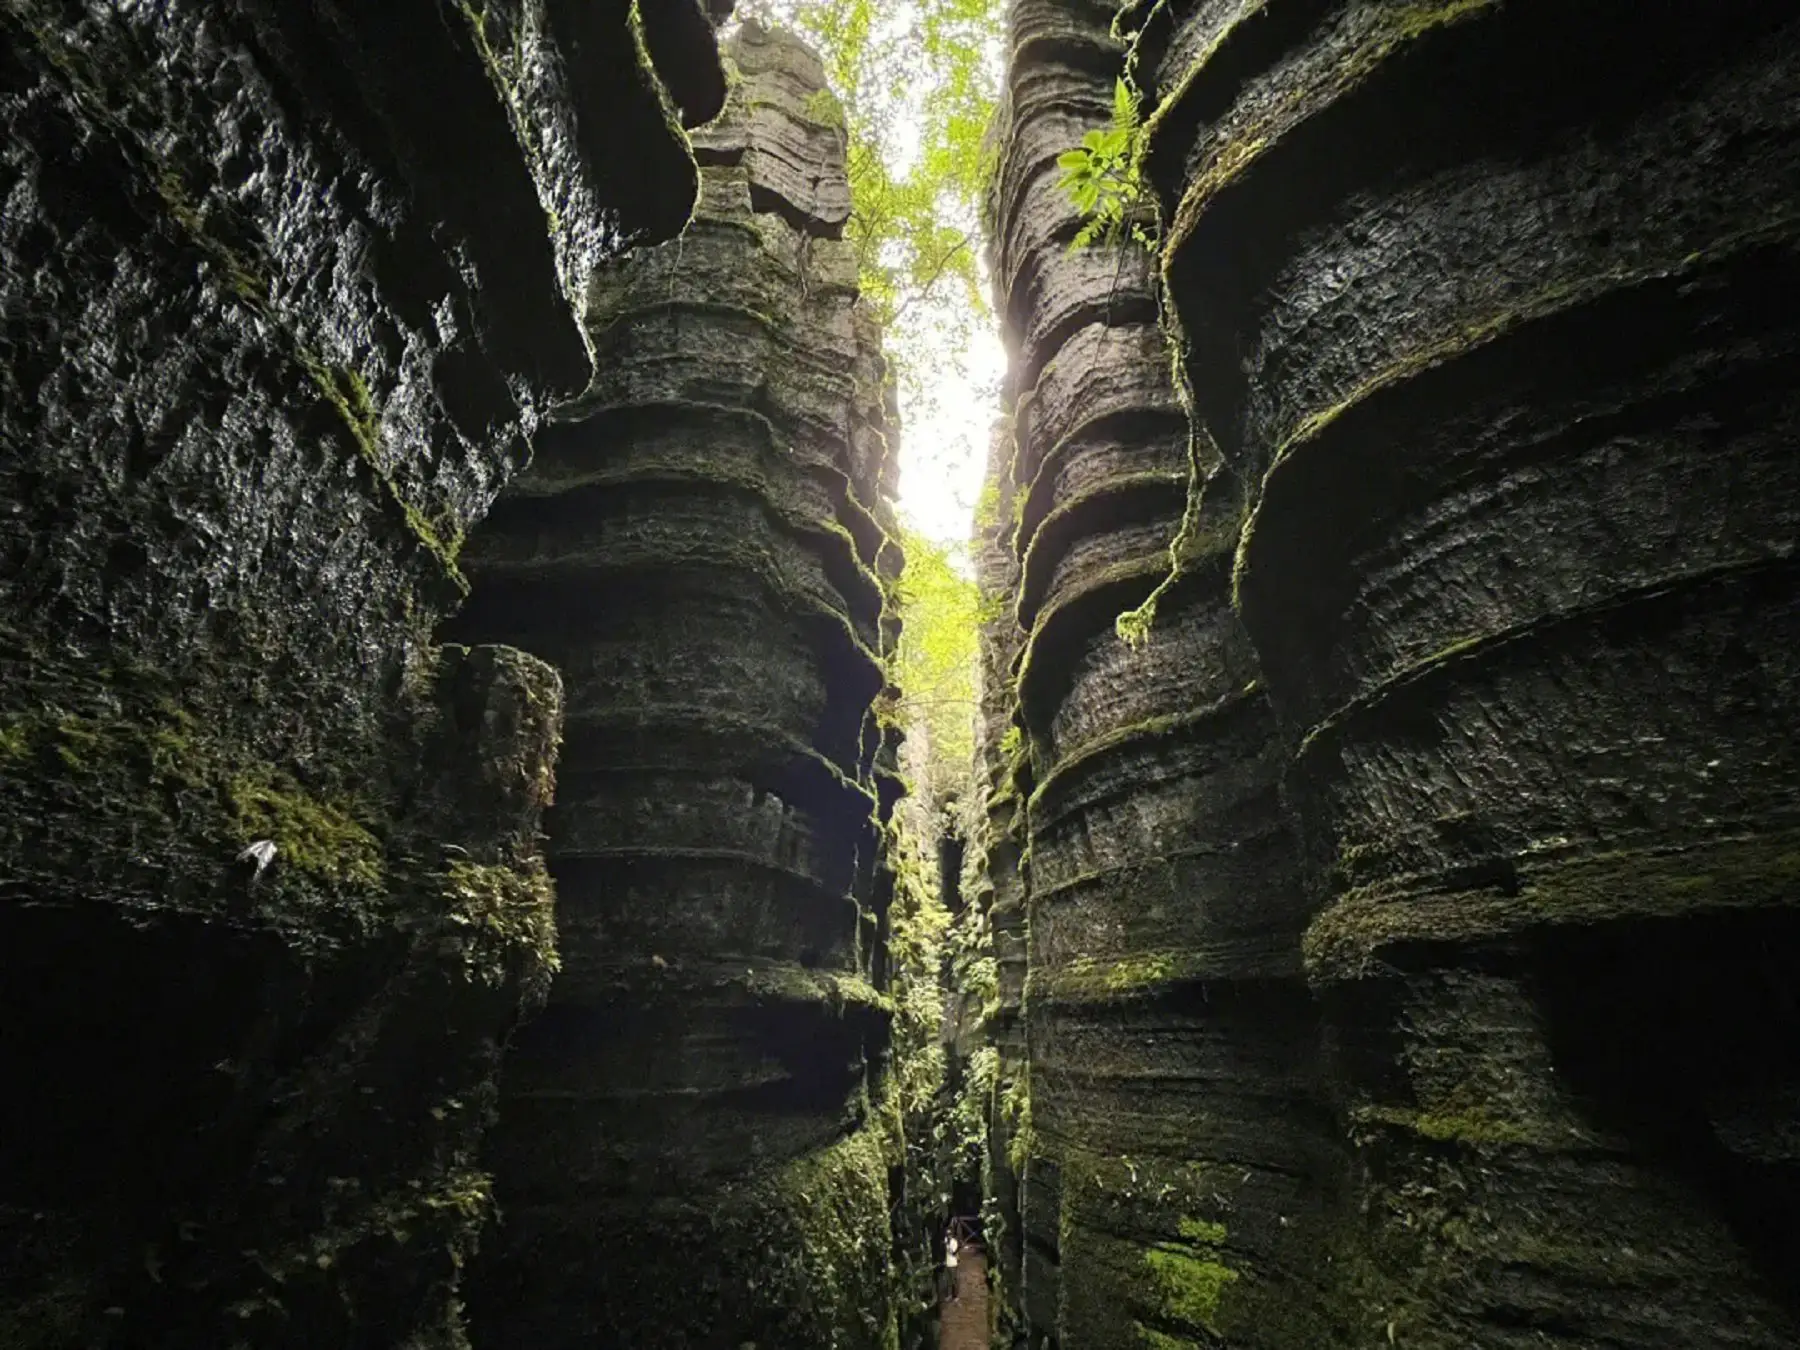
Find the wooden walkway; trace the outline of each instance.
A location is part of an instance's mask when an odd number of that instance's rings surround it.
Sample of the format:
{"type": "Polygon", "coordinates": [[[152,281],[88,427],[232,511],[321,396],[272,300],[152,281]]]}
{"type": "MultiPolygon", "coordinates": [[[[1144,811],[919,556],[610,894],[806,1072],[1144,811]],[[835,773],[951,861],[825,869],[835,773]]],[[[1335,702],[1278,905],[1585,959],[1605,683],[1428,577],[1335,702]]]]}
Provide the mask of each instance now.
{"type": "Polygon", "coordinates": [[[989,1322],[985,1254],[979,1247],[965,1247],[959,1254],[960,1300],[943,1302],[940,1312],[940,1350],[989,1350],[989,1322]]]}

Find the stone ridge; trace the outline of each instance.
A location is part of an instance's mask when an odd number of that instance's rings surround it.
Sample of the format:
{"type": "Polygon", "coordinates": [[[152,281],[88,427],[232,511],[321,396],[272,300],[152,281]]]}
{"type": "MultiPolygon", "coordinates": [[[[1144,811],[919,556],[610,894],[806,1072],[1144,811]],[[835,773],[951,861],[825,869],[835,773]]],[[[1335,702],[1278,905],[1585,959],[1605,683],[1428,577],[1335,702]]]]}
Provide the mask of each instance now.
{"type": "Polygon", "coordinates": [[[468,556],[475,587],[459,631],[514,643],[553,661],[567,681],[567,726],[547,849],[557,886],[563,965],[545,1014],[517,1039],[502,1089],[494,1161],[506,1223],[477,1266],[471,1305],[478,1340],[497,1345],[882,1346],[889,1331],[887,1162],[868,1112],[870,1069],[887,1044],[889,1009],[880,992],[878,849],[894,774],[871,708],[885,683],[883,488],[890,476],[878,336],[859,315],[854,254],[837,234],[846,197],[843,130],[825,119],[819,61],[794,40],[746,22],[726,48],[736,73],[724,115],[696,139],[703,183],[695,218],[680,240],[600,266],[587,289],[596,379],[539,439],[534,464],[503,496],[468,556]]]}
{"type": "MultiPolygon", "coordinates": [[[[559,677],[516,650],[432,647],[431,625],[460,595],[457,546],[517,463],[544,409],[584,385],[590,365],[566,279],[626,240],[673,232],[693,200],[692,159],[622,6],[591,6],[581,43],[507,5],[381,4],[348,19],[331,5],[13,2],[0,13],[0,150],[6,200],[0,240],[0,995],[8,1107],[0,1135],[0,1344],[11,1346],[465,1347],[456,1295],[461,1265],[492,1206],[479,1155],[502,1041],[542,995],[555,961],[549,885],[537,842],[562,718],[559,677]],[[607,103],[577,103],[586,57],[624,51],[630,70],[603,75],[607,103]]],[[[709,32],[656,58],[696,88],[722,81],[709,32]]]]}

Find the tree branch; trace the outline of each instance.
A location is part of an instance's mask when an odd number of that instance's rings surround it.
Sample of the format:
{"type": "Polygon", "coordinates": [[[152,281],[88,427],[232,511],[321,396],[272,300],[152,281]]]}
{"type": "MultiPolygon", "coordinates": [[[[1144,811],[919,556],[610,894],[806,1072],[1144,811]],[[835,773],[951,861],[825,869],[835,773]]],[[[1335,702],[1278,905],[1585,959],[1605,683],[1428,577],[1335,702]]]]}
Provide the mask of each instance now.
{"type": "Polygon", "coordinates": [[[941,257],[937,266],[925,283],[908,298],[893,315],[889,323],[897,323],[915,301],[928,295],[947,270],[952,259],[970,244],[970,236],[965,232],[959,238],[956,244],[941,257]]]}

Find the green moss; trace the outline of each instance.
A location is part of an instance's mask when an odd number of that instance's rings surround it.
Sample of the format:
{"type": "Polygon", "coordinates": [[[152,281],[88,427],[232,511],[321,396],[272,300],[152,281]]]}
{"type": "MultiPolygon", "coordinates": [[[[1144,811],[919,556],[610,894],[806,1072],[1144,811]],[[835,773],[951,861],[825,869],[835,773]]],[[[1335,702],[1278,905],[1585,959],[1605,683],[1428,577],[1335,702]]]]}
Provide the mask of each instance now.
{"type": "Polygon", "coordinates": [[[1416,940],[1465,941],[1563,924],[1591,924],[1632,917],[1674,917],[1698,912],[1786,906],[1800,883],[1800,831],[1790,830],[1762,837],[1720,839],[1683,847],[1628,849],[1520,870],[1518,886],[1443,890],[1407,877],[1354,889],[1316,918],[1303,941],[1307,969],[1314,977],[1328,981],[1357,975],[1389,945],[1416,940]]]}
{"type": "Polygon", "coordinates": [[[444,874],[442,884],[448,922],[459,931],[458,946],[465,977],[496,988],[522,969],[527,987],[542,991],[561,964],[556,945],[553,882],[539,862],[526,867],[486,865],[455,861],[444,874]]]}
{"type": "Polygon", "coordinates": [[[269,281],[259,268],[209,231],[204,217],[194,202],[179,174],[165,166],[155,174],[155,187],[171,217],[194,244],[219,268],[234,294],[258,310],[265,306],[269,292],[269,281]]]}
{"type": "Polygon", "coordinates": [[[1250,680],[1245,686],[1201,708],[1147,718],[1135,723],[1116,728],[1060,757],[1054,769],[1033,790],[1029,802],[1031,808],[1040,808],[1047,799],[1053,788],[1069,781],[1101,759],[1115,754],[1124,747],[1138,743],[1203,734],[1210,725],[1258,695],[1258,683],[1250,680]]]}
{"type": "MultiPolygon", "coordinates": [[[[179,172],[150,144],[132,129],[132,123],[114,107],[114,91],[108,89],[103,68],[69,42],[57,27],[27,19],[23,25],[40,49],[45,59],[66,81],[83,106],[85,114],[104,126],[127,153],[136,159],[171,218],[184,235],[207,256],[225,278],[232,292],[258,313],[267,311],[269,280],[256,265],[231,248],[212,231],[179,172]]],[[[128,92],[123,102],[133,101],[128,92]]]]}
{"type": "MultiPolygon", "coordinates": [[[[1235,182],[1315,106],[1335,100],[1364,80],[1401,47],[1429,33],[1498,7],[1499,0],[1416,0],[1375,10],[1375,20],[1348,51],[1339,52],[1331,63],[1316,63],[1297,77],[1303,82],[1259,103],[1256,121],[1226,134],[1201,171],[1191,177],[1172,219],[1165,256],[1171,258],[1191,233],[1206,208],[1225,187],[1235,182]]],[[[1178,96],[1164,105],[1170,107],[1193,85],[1211,51],[1203,53],[1180,82],[1178,96]]],[[[1154,134],[1157,117],[1147,130],[1154,134]]]]}
{"type": "Polygon", "coordinates": [[[0,719],[0,761],[19,763],[30,758],[32,751],[32,741],[26,720],[14,714],[9,714],[0,719]]]}
{"type": "MultiPolygon", "coordinates": [[[[646,87],[654,91],[665,127],[672,139],[685,151],[690,165],[695,164],[692,148],[683,125],[680,112],[657,73],[644,32],[639,0],[632,0],[628,16],[628,26],[641,79],[646,87]]],[[[694,172],[697,178],[698,171],[696,166],[694,172]]]]}
{"type": "Polygon", "coordinates": [[[793,1339],[773,1343],[819,1344],[821,1328],[832,1328],[835,1343],[849,1350],[883,1350],[896,1342],[895,1291],[889,1259],[890,1241],[886,1180],[891,1158],[877,1129],[864,1126],[830,1146],[770,1170],[709,1212],[710,1224],[726,1264],[757,1271],[755,1303],[785,1320],[780,1329],[793,1339]]]}
{"type": "Polygon", "coordinates": [[[88,719],[67,715],[56,720],[54,731],[54,750],[67,769],[80,771],[92,763],[97,755],[103,753],[103,737],[99,728],[100,724],[88,719]]]}
{"type": "Polygon", "coordinates": [[[1172,1244],[1156,1244],[1146,1252],[1144,1259],[1163,1312],[1173,1320],[1189,1323],[1217,1333],[1220,1306],[1226,1290],[1239,1278],[1238,1272],[1206,1254],[1200,1254],[1172,1244]]]}
{"type": "Polygon", "coordinates": [[[1199,1219],[1189,1216],[1183,1216],[1179,1221],[1178,1227],[1182,1236],[1192,1242],[1201,1243],[1220,1244],[1225,1241],[1227,1230],[1223,1224],[1199,1219]]]}
{"type": "Polygon", "coordinates": [[[1111,993],[1121,993],[1168,982],[1175,977],[1180,968],[1180,962],[1175,954],[1166,952],[1139,954],[1110,963],[1097,963],[1102,973],[1099,981],[1100,987],[1111,993]]]}
{"type": "MultiPolygon", "coordinates": [[[[1170,383],[1189,424],[1186,445],[1187,493],[1181,521],[1170,544],[1166,572],[1138,606],[1117,616],[1114,632],[1129,648],[1141,647],[1147,640],[1161,601],[1192,567],[1207,557],[1214,548],[1202,528],[1205,483],[1210,467],[1218,464],[1222,457],[1216,443],[1195,412],[1192,390],[1187,373],[1188,345],[1176,314],[1170,307],[1161,321],[1168,356],[1170,383]]],[[[1166,287],[1167,261],[1165,256],[1164,273],[1166,287]]]]}
{"type": "Polygon", "coordinates": [[[1141,583],[1152,589],[1167,576],[1169,564],[1166,556],[1123,560],[1084,577],[1078,587],[1058,597],[1055,603],[1038,612],[1019,659],[1015,685],[1022,703],[1026,700],[1030,683],[1034,680],[1048,636],[1063,617],[1074,611],[1080,603],[1098,591],[1135,582],[1141,583]]]}
{"type": "Polygon", "coordinates": [[[1030,1065],[1028,1057],[1019,1067],[1012,1080],[1000,1094],[998,1109],[999,1119],[1007,1135],[1007,1161],[1016,1176],[1022,1177],[1037,1148],[1036,1130],[1033,1123],[1030,1084],[1030,1065]]]}
{"type": "Polygon", "coordinates": [[[277,845],[279,862],[334,884],[373,888],[383,884],[385,870],[380,842],[357,818],[346,802],[321,799],[274,772],[261,770],[231,778],[225,788],[237,835],[246,842],[268,838],[277,845]]]}
{"type": "Polygon", "coordinates": [[[1173,1336],[1146,1326],[1140,1322],[1134,1322],[1133,1326],[1143,1344],[1151,1350],[1200,1350],[1199,1343],[1191,1339],[1173,1336]]]}
{"type": "MultiPolygon", "coordinates": [[[[1691,275],[1745,249],[1791,239],[1800,218],[1785,209],[1717,239],[1705,249],[1663,258],[1643,259],[1575,277],[1555,277],[1531,294],[1509,300],[1504,308],[1464,321],[1455,330],[1431,336],[1367,378],[1334,404],[1305,416],[1280,442],[1265,476],[1263,495],[1242,533],[1233,572],[1232,601],[1240,611],[1256,528],[1269,495],[1268,487],[1297,455],[1320,444],[1328,428],[1385,390],[1541,320],[1633,286],[1691,275]]],[[[1301,746],[1300,753],[1392,691],[1392,679],[1309,732],[1301,746]]],[[[1485,642],[1505,638],[1466,638],[1414,664],[1395,680],[1423,674],[1485,642]]],[[[1493,0],[1464,0],[1447,7],[1459,13],[1484,7],[1493,0]]]]}
{"type": "Polygon", "coordinates": [[[358,454],[411,534],[439,564],[460,595],[467,595],[469,586],[456,561],[465,536],[454,519],[436,525],[403,495],[397,483],[382,464],[380,418],[364,378],[354,369],[330,366],[304,351],[298,359],[322,396],[331,404],[350,433],[358,454]]]}
{"type": "Polygon", "coordinates": [[[179,787],[211,787],[215,768],[195,742],[193,717],[166,700],[158,700],[137,719],[125,716],[87,716],[49,707],[33,713],[12,713],[0,718],[0,758],[17,763],[36,762],[50,771],[73,777],[102,777],[123,774],[142,775],[155,785],[179,787]]]}
{"type": "Polygon", "coordinates": [[[825,1004],[841,1015],[851,1007],[890,1012],[893,1003],[861,976],[821,972],[787,964],[747,966],[742,975],[733,975],[730,982],[741,985],[752,996],[764,1001],[825,1004]]]}
{"type": "Polygon", "coordinates": [[[1415,1111],[1391,1107],[1363,1107],[1353,1113],[1353,1124],[1365,1126],[1375,1124],[1408,1131],[1435,1142],[1449,1142],[1477,1146],[1497,1146],[1532,1143],[1534,1138],[1533,1132],[1520,1124],[1500,1118],[1489,1110],[1478,1107],[1460,1113],[1415,1111]]]}
{"type": "MultiPolygon", "coordinates": [[[[495,46],[487,25],[487,8],[484,0],[479,9],[469,0],[457,0],[457,7],[465,20],[474,48],[505,111],[520,151],[527,163],[545,217],[547,233],[554,243],[563,232],[563,217],[546,196],[552,176],[546,167],[538,136],[526,112],[521,87],[531,62],[524,43],[526,29],[521,21],[511,24],[511,47],[503,53],[495,46]]],[[[637,11],[634,3],[628,18],[636,35],[637,11]]]]}
{"type": "MultiPolygon", "coordinates": [[[[357,1249],[370,1244],[409,1246],[428,1232],[450,1248],[450,1259],[457,1266],[473,1247],[475,1235],[493,1213],[492,1177],[487,1173],[466,1167],[455,1167],[434,1176],[411,1179],[407,1184],[378,1195],[367,1195],[362,1181],[353,1177],[329,1177],[326,1220],[303,1241],[278,1251],[248,1251],[243,1254],[279,1289],[328,1278],[357,1249]]],[[[240,1319],[247,1320],[265,1312],[280,1312],[280,1304],[264,1295],[235,1310],[240,1319]]]]}
{"type": "Polygon", "coordinates": [[[1020,591],[1022,598],[1029,593],[1044,590],[1050,583],[1050,565],[1045,561],[1046,537],[1050,532],[1063,526],[1073,517],[1102,502],[1168,491],[1186,484],[1186,474],[1161,471],[1147,471],[1111,479],[1077,496],[1061,501],[1040,520],[1027,545],[1022,563],[1020,591]]]}

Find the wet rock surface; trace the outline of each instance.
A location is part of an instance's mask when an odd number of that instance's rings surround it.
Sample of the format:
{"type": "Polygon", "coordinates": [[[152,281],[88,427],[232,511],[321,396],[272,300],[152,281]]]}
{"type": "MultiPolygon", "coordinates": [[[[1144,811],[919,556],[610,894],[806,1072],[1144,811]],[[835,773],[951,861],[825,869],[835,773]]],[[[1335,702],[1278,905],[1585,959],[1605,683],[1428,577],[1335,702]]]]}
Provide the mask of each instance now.
{"type": "Polygon", "coordinates": [[[561,718],[561,682],[543,662],[503,648],[432,647],[431,626],[462,594],[457,547],[518,463],[545,409],[588,381],[575,280],[626,243],[678,230],[694,193],[694,166],[657,71],[699,103],[721,78],[709,31],[662,43],[653,69],[624,6],[392,5],[352,17],[334,5],[127,6],[21,0],[0,14],[0,726],[0,1069],[11,1087],[0,1146],[0,1341],[10,1346],[460,1346],[459,1267],[492,1206],[477,1147],[491,1112],[500,1044],[545,988],[555,961],[548,881],[537,846],[561,718]]]}
{"type": "Polygon", "coordinates": [[[1800,505],[1791,452],[1794,328],[1792,280],[1800,33],[1776,5],[1732,5],[1705,16],[1520,4],[1401,12],[1346,4],[1278,30],[1279,15],[1222,21],[1203,4],[1173,27],[1215,25],[1218,33],[1161,112],[1151,171],[1171,223],[1166,266],[1196,408],[1253,494],[1237,557],[1236,598],[1290,737],[1287,794],[1305,838],[1308,972],[1352,1053],[1334,1087],[1356,1143],[1356,1192],[1376,1270],[1363,1322],[1391,1321],[1419,1344],[1787,1344],[1796,1328],[1771,1291],[1792,1284],[1793,1244],[1775,1231],[1798,1194],[1788,1155],[1717,1134],[1722,1099],[1772,1101],[1791,1091],[1793,1057],[1769,1050],[1757,993],[1723,994],[1648,1055],[1606,1003],[1652,977],[1666,990],[1716,989],[1721,970],[1789,950],[1795,776],[1786,751],[1793,696],[1791,539],[1800,505]],[[1655,1086],[1706,1043],[1717,1061],[1655,1086]],[[1511,97],[1529,69],[1537,92],[1526,109],[1511,97]],[[1386,128],[1429,128],[1402,147],[1386,128]],[[1682,1291],[1645,1297],[1683,1269],[1682,1291]]]}
{"type": "Polygon", "coordinates": [[[1800,31],[1780,5],[1744,3],[1699,13],[1612,5],[1188,3],[1129,8],[1121,24],[1146,101],[1146,168],[1161,224],[1161,302],[1194,455],[1161,459],[1150,334],[1131,373],[1099,374],[1133,321],[1079,300],[1142,264],[1062,251],[1079,222],[1020,165],[1050,162],[1102,119],[1114,72],[1103,16],[1077,5],[1017,4],[996,266],[1014,345],[1018,438],[1019,572],[988,583],[1015,603],[1024,645],[1016,692],[1027,746],[1029,963],[1025,1017],[1033,1155],[1024,1172],[1022,1319],[1065,1349],[1111,1345],[1772,1346],[1793,1343],[1800,1174],[1793,1149],[1792,954],[1795,665],[1794,252],[1800,31]],[[1167,571],[1151,547],[1169,474],[1188,482],[1189,523],[1145,641],[1128,649],[1111,627],[1167,571]],[[1070,453],[1089,417],[1112,433],[1070,453]]]}
{"type": "Polygon", "coordinates": [[[505,1223],[477,1263],[471,1306],[478,1341],[537,1346],[880,1346],[890,1332],[888,1167],[869,1112],[870,1067],[887,1043],[889,1010],[879,991],[878,847],[894,761],[871,712],[884,680],[881,498],[888,466],[878,337],[857,306],[855,259],[841,232],[847,204],[843,131],[830,117],[819,60],[794,40],[746,23],[728,48],[737,78],[722,119],[694,137],[703,181],[695,220],[680,240],[598,268],[589,289],[596,381],[538,437],[536,461],[505,493],[467,556],[475,590],[459,627],[525,648],[556,664],[567,683],[567,725],[547,848],[557,887],[563,966],[545,1014],[518,1037],[502,1087],[494,1160],[505,1223]]]}
{"type": "Polygon", "coordinates": [[[1234,479],[1221,469],[1183,549],[1190,565],[1142,646],[1124,645],[1114,624],[1166,575],[1192,472],[1212,472],[1217,456],[1203,430],[1192,438],[1159,321],[1151,257],[1129,242],[1070,250],[1082,222],[1058,184],[1057,156],[1108,119],[1124,53],[1102,9],[1016,7],[1006,143],[996,190],[996,270],[1011,340],[1016,391],[1010,460],[995,472],[1016,503],[1011,567],[990,563],[983,584],[1013,602],[1021,763],[1011,767],[1029,859],[1022,909],[1025,1147],[1015,1148],[1022,1251],[1017,1314],[1027,1336],[1083,1346],[1134,1346],[1156,1338],[1207,1337],[1224,1288],[1247,1273],[1281,1303],[1317,1304],[1311,1257],[1292,1242],[1296,1221],[1336,1177],[1335,1144],[1318,1090],[1316,1014],[1303,982],[1299,947],[1305,916],[1293,841],[1278,796],[1281,755],[1255,654],[1229,603],[1229,556],[1244,504],[1234,479]]]}

